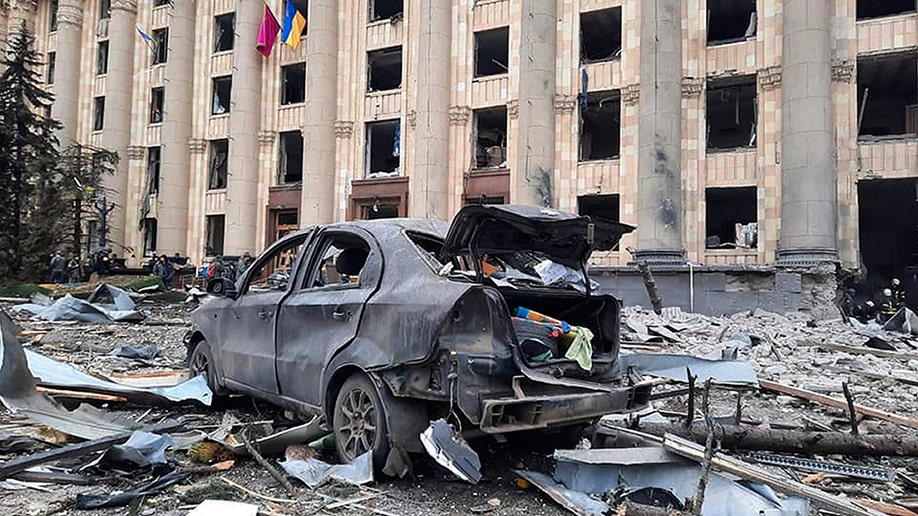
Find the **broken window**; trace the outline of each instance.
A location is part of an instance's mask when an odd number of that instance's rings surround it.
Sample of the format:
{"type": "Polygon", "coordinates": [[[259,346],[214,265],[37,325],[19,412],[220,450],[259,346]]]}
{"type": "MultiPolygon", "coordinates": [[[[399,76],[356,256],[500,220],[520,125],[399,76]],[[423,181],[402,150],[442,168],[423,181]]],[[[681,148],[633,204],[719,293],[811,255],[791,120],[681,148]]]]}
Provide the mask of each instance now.
{"type": "Polygon", "coordinates": [[[858,136],[891,136],[918,133],[918,54],[911,52],[889,56],[859,59],[857,74],[859,111],[858,136]]]}
{"type": "Polygon", "coordinates": [[[282,67],[281,71],[282,81],[281,104],[286,105],[305,102],[306,63],[300,63],[282,67]]]}
{"type": "Polygon", "coordinates": [[[212,114],[217,115],[229,113],[231,105],[232,76],[215,77],[212,82],[213,95],[212,108],[212,114]]]}
{"type": "Polygon", "coordinates": [[[584,216],[588,216],[594,219],[618,222],[620,221],[620,194],[606,194],[600,195],[596,195],[582,195],[577,198],[578,214],[584,216]]]}
{"type": "Polygon", "coordinates": [[[492,108],[473,111],[474,120],[475,162],[477,168],[506,168],[507,132],[507,111],[506,107],[492,108]]]}
{"type": "Polygon", "coordinates": [[[881,278],[882,284],[886,286],[891,278],[900,278],[908,282],[918,256],[918,229],[914,223],[918,218],[918,183],[914,177],[900,179],[865,179],[857,182],[860,252],[863,265],[869,275],[868,279],[881,278]]]}
{"type": "Polygon", "coordinates": [[[167,5],[174,1],[175,0],[154,0],[154,7],[158,7],[167,5]]]}
{"type": "Polygon", "coordinates": [[[161,152],[161,148],[157,146],[148,148],[147,173],[147,193],[152,194],[156,194],[159,192],[160,176],[161,152]]]}
{"type": "Polygon", "coordinates": [[[152,253],[156,251],[157,235],[157,220],[154,218],[144,218],[141,222],[142,228],[141,228],[143,235],[143,252],[144,256],[152,255],[152,253]]]}
{"type": "Polygon", "coordinates": [[[58,0],[52,0],[50,4],[49,30],[51,32],[57,31],[58,25],[58,0]]]}
{"type": "Polygon", "coordinates": [[[54,81],[56,54],[55,52],[49,52],[47,58],[47,70],[46,83],[51,86],[54,82],[54,81]]]}
{"type": "Polygon", "coordinates": [[[162,87],[152,88],[151,94],[150,111],[150,117],[149,121],[151,124],[160,123],[163,121],[164,96],[164,88],[162,87]]]}
{"type": "Polygon", "coordinates": [[[709,188],[705,189],[706,207],[706,248],[741,248],[754,249],[757,245],[757,188],[752,187],[709,188]]]}
{"type": "Polygon", "coordinates": [[[225,220],[225,215],[211,215],[206,217],[205,256],[219,256],[223,254],[224,250],[225,220]]]}
{"type": "Polygon", "coordinates": [[[368,52],[368,92],[391,90],[397,89],[401,87],[402,79],[402,47],[396,47],[368,52]]]}
{"type": "Polygon", "coordinates": [[[755,36],[757,27],[756,0],[708,0],[708,22],[707,41],[709,45],[725,44],[744,40],[755,36]]]}
{"type": "Polygon", "coordinates": [[[159,64],[166,63],[168,56],[168,28],[161,28],[153,31],[152,37],[154,41],[154,52],[152,64],[159,64]]]}
{"type": "Polygon", "coordinates": [[[214,18],[214,52],[228,51],[233,49],[234,41],[234,29],[235,17],[234,13],[221,14],[214,18]]]}
{"type": "Polygon", "coordinates": [[[874,0],[857,0],[856,11],[856,16],[858,20],[882,17],[896,15],[904,13],[913,12],[916,10],[916,0],[884,0],[880,1],[874,0]]]}
{"type": "Polygon", "coordinates": [[[393,176],[398,175],[400,164],[401,133],[400,120],[392,120],[388,121],[366,123],[366,165],[368,178],[393,176]]]}
{"type": "Polygon", "coordinates": [[[469,196],[464,197],[464,205],[500,205],[506,203],[504,196],[492,196],[480,195],[482,196],[468,197],[469,196]]]}
{"type": "Polygon", "coordinates": [[[475,77],[481,77],[509,73],[509,27],[500,28],[474,33],[475,41],[475,77]]]}
{"type": "Polygon", "coordinates": [[[300,183],[302,180],[303,162],[303,150],[304,142],[302,133],[300,131],[280,132],[280,153],[278,179],[278,184],[285,184],[300,183]]]}
{"type": "Polygon", "coordinates": [[[99,7],[99,19],[111,19],[111,0],[100,0],[99,7]]]}
{"type": "Polygon", "coordinates": [[[589,92],[585,104],[581,102],[580,113],[580,160],[585,161],[617,158],[620,152],[621,104],[619,91],[589,92]]]}
{"type": "Polygon", "coordinates": [[[96,75],[104,75],[107,73],[109,50],[109,40],[98,42],[97,52],[96,75]]]}
{"type": "Polygon", "coordinates": [[[370,0],[370,20],[375,21],[387,19],[398,18],[403,14],[404,9],[403,0],[370,0]]]}
{"type": "Polygon", "coordinates": [[[93,121],[93,131],[102,131],[104,125],[105,99],[104,96],[94,98],[93,121]]]}
{"type": "Polygon", "coordinates": [[[220,139],[210,141],[210,161],[209,172],[208,189],[213,190],[226,188],[227,183],[228,161],[228,148],[229,144],[228,139],[220,139]]]}
{"type": "Polygon", "coordinates": [[[726,150],[754,146],[756,139],[756,122],[757,116],[756,93],[756,80],[754,75],[734,78],[709,81],[707,85],[706,100],[707,132],[707,150],[726,150]]]}
{"type": "Polygon", "coordinates": [[[365,220],[371,220],[391,218],[397,218],[399,215],[399,207],[397,204],[385,203],[381,203],[377,198],[372,205],[365,205],[361,206],[362,211],[360,219],[365,220]]]}
{"type": "Polygon", "coordinates": [[[622,46],[622,28],[621,7],[588,12],[580,14],[580,49],[581,63],[589,63],[616,59],[620,58],[622,46]]]}

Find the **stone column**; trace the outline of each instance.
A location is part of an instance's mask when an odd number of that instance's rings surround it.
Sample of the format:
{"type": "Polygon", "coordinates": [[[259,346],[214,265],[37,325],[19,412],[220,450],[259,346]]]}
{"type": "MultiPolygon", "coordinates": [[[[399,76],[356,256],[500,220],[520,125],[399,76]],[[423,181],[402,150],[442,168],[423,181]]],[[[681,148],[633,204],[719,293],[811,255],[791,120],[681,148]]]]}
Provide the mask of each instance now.
{"type": "Polygon", "coordinates": [[[303,129],[304,139],[304,155],[303,184],[301,196],[300,225],[303,226],[333,222],[335,218],[335,203],[336,149],[337,145],[335,128],[337,117],[338,23],[338,0],[310,0],[308,5],[307,70],[306,112],[303,129]]]}
{"type": "Polygon", "coordinates": [[[190,153],[189,140],[192,135],[192,129],[194,85],[195,3],[187,0],[172,3],[169,19],[169,45],[168,58],[165,68],[165,100],[161,142],[160,187],[158,197],[158,218],[157,251],[170,255],[176,252],[185,254],[189,251],[186,247],[187,236],[190,166],[190,153]]]}
{"type": "Polygon", "coordinates": [[[782,197],[780,246],[778,252],[778,263],[786,265],[809,265],[836,260],[836,189],[831,82],[831,0],[784,0],[783,62],[782,71],[782,197]]]}
{"type": "MultiPolygon", "coordinates": [[[[108,198],[117,204],[117,209],[111,213],[108,225],[108,238],[112,243],[125,245],[127,232],[130,228],[126,227],[126,211],[129,198],[128,191],[129,163],[127,149],[131,142],[131,131],[134,58],[134,45],[137,39],[135,25],[137,10],[137,0],[113,0],[111,9],[109,59],[106,81],[102,144],[106,149],[117,152],[120,159],[113,176],[104,179],[104,185],[114,191],[108,198]]],[[[62,61],[59,54],[56,61],[62,61]]]]}
{"type": "Polygon", "coordinates": [[[684,263],[681,164],[681,140],[682,12],[680,0],[642,0],[641,7],[638,161],[638,219],[636,259],[656,263],[684,263]]]}
{"type": "Polygon", "coordinates": [[[514,203],[544,206],[550,206],[555,196],[552,183],[555,159],[555,122],[554,99],[556,88],[556,37],[557,31],[556,0],[523,0],[519,40],[519,97],[518,132],[510,136],[519,138],[516,147],[516,161],[511,173],[516,176],[516,191],[511,195],[514,203]]]}
{"type": "Polygon", "coordinates": [[[81,0],[59,0],[57,19],[58,23],[54,81],[53,89],[55,97],[50,116],[62,123],[62,127],[58,132],[59,145],[63,149],[77,140],[80,88],[81,49],[83,12],[81,0]]]}
{"type": "Polygon", "coordinates": [[[410,216],[448,220],[449,190],[450,79],[451,65],[451,2],[422,0],[417,15],[417,22],[419,26],[418,57],[416,80],[417,96],[417,114],[414,132],[414,146],[415,165],[410,173],[409,212],[410,216]]]}
{"type": "Polygon", "coordinates": [[[233,58],[233,77],[229,126],[229,162],[225,209],[226,224],[225,233],[225,253],[230,255],[241,254],[246,251],[254,252],[256,247],[258,219],[264,217],[263,209],[257,206],[259,174],[259,136],[261,117],[262,89],[262,56],[254,47],[252,42],[256,41],[265,5],[262,0],[236,0],[236,43],[233,58]]]}

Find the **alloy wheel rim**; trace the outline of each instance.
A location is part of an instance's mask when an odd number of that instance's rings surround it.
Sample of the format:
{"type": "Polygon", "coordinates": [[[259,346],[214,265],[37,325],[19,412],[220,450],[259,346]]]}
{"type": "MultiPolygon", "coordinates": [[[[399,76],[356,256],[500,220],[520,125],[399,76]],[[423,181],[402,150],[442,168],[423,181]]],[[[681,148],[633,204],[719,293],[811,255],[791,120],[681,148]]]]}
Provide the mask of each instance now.
{"type": "Polygon", "coordinates": [[[342,447],[347,459],[352,460],[371,450],[376,440],[377,432],[377,411],[372,399],[364,389],[354,388],[345,395],[341,405],[341,413],[343,420],[339,430],[342,447]]]}

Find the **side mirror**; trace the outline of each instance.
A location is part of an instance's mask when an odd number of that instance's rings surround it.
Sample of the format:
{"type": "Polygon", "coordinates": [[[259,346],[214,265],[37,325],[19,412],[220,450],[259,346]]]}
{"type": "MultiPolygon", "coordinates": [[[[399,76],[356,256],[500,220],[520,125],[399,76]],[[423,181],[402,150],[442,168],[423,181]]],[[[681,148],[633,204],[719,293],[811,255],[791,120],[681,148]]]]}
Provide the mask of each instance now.
{"type": "Polygon", "coordinates": [[[208,281],[206,291],[208,294],[219,297],[226,297],[234,300],[237,296],[237,293],[234,282],[227,278],[215,278],[208,281]]]}

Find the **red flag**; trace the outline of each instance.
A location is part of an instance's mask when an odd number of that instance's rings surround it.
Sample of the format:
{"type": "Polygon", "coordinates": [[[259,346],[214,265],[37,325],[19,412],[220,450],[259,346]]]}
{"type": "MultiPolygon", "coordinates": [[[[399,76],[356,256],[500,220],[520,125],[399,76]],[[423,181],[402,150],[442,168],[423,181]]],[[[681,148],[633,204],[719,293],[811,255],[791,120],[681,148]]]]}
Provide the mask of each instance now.
{"type": "Polygon", "coordinates": [[[267,5],[265,7],[263,18],[260,27],[256,44],[256,49],[266,57],[270,56],[271,53],[281,27],[279,23],[267,5]]]}

